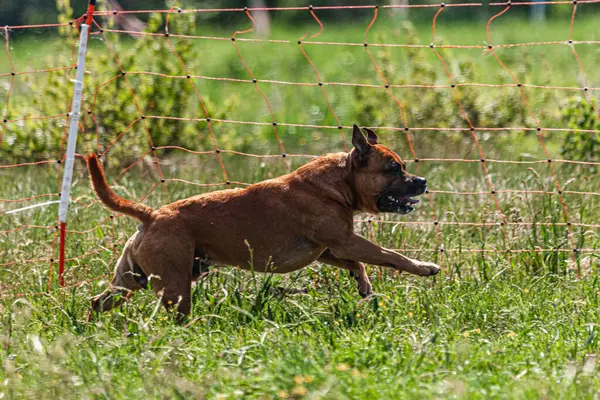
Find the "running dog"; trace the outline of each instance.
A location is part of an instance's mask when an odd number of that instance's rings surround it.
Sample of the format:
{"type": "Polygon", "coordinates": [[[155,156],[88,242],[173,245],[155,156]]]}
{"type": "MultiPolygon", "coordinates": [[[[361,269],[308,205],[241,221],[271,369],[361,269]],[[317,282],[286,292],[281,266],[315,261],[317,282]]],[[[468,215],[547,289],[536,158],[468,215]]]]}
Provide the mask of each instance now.
{"type": "Polygon", "coordinates": [[[426,179],[407,173],[404,163],[396,153],[378,142],[378,136],[371,130],[365,128],[366,137],[358,126],[353,125],[352,151],[324,155],[313,160],[289,174],[254,184],[244,189],[216,191],[179,200],[155,210],[146,205],[125,199],[114,193],[107,184],[97,156],[91,153],[87,159],[90,177],[97,196],[109,209],[134,217],[142,223],[135,234],[129,239],[117,264],[113,281],[107,290],[92,300],[92,309],[97,312],[110,310],[150,281],[153,290],[162,297],[162,302],[167,309],[176,306],[180,317],[189,315],[191,307],[191,286],[202,270],[214,265],[229,265],[261,272],[289,273],[317,261],[350,271],[357,282],[360,295],[367,296],[373,292],[363,263],[383,266],[421,276],[436,275],[441,269],[434,263],[415,260],[379,246],[353,232],[353,216],[360,212],[405,214],[411,212],[418,196],[426,192],[426,179]]]}

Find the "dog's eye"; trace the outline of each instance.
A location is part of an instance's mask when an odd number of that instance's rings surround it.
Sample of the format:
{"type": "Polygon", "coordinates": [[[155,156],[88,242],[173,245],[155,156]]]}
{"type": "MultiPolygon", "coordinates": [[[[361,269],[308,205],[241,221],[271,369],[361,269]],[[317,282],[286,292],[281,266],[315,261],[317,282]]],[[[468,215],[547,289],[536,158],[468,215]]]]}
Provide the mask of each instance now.
{"type": "Polygon", "coordinates": [[[390,166],[390,171],[394,173],[400,173],[402,169],[401,168],[401,167],[397,162],[393,161],[390,166]]]}

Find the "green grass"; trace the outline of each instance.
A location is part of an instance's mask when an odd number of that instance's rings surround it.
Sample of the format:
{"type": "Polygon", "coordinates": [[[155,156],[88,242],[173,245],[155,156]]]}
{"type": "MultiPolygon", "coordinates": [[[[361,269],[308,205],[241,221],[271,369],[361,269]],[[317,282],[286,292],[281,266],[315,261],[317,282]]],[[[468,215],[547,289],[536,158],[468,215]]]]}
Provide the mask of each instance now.
{"type": "MultiPolygon", "coordinates": [[[[357,223],[356,231],[384,246],[404,250],[410,256],[443,264],[444,272],[433,278],[417,278],[368,266],[375,297],[361,301],[352,279],[345,272],[316,263],[297,273],[283,276],[256,275],[232,268],[219,268],[194,288],[192,319],[188,327],[177,326],[150,291],[138,292],[128,304],[87,323],[90,298],[105,288],[118,253],[137,223],[125,217],[104,221],[110,213],[96,203],[82,164],[76,163],[73,194],[80,202],[71,204],[67,254],[77,259],[67,262],[66,289],[59,289],[55,274],[48,293],[46,289],[55,235],[57,205],[0,216],[0,264],[17,262],[0,268],[0,329],[3,336],[0,375],[0,398],[367,398],[594,398],[600,389],[597,366],[600,283],[597,278],[598,252],[577,253],[574,264],[571,251],[525,252],[506,255],[503,250],[572,249],[559,195],[522,192],[557,190],[536,133],[477,131],[487,159],[543,162],[536,164],[487,163],[494,188],[518,191],[498,194],[500,208],[510,224],[502,231],[493,195],[448,195],[439,191],[488,191],[480,163],[422,161],[409,163],[409,170],[427,176],[432,202],[424,198],[416,211],[404,217],[378,216],[373,224],[357,223]],[[271,287],[308,288],[307,294],[277,295],[271,287]],[[487,226],[448,224],[455,221],[492,224],[487,226]],[[432,205],[439,222],[440,236],[432,222],[432,205]],[[469,249],[495,250],[500,253],[469,253],[469,249]],[[24,224],[47,228],[28,228],[7,232],[24,224]],[[450,251],[439,253],[440,242],[450,251]]],[[[183,179],[199,183],[219,183],[224,180],[215,155],[159,154],[169,196],[159,187],[146,200],[153,207],[211,189],[186,185],[172,179],[183,179]]],[[[528,83],[578,86],[582,83],[578,68],[567,46],[548,46],[528,50],[498,50],[510,67],[529,66],[521,73],[528,83]]],[[[295,45],[239,43],[243,56],[259,78],[314,82],[314,73],[295,45]]],[[[335,125],[319,90],[264,84],[278,121],[335,125]]],[[[306,45],[324,81],[380,83],[363,48],[332,49],[306,45]]],[[[61,189],[56,163],[0,170],[0,199],[17,199],[37,194],[56,194],[61,189]]],[[[237,99],[224,116],[246,121],[270,120],[262,99],[251,85],[197,81],[213,105],[237,99]]],[[[418,132],[410,134],[418,158],[463,158],[476,160],[480,157],[470,133],[418,132]]],[[[570,221],[579,224],[570,228],[577,248],[600,249],[597,224],[600,219],[600,196],[564,194],[570,221]]],[[[535,29],[522,20],[500,17],[492,32],[498,43],[568,39],[568,19],[552,21],[535,29]]],[[[196,41],[199,53],[206,55],[195,66],[197,75],[247,77],[230,42],[196,41]]],[[[337,130],[282,128],[280,132],[288,153],[318,154],[343,148],[337,130]]],[[[287,172],[281,158],[259,159],[223,153],[223,161],[232,181],[254,182],[287,172]]],[[[31,56],[53,48],[38,37],[16,37],[13,42],[16,69],[51,66],[61,55],[31,56]]],[[[143,197],[159,180],[152,163],[143,162],[115,182],[114,189],[131,200],[143,197]]],[[[223,149],[279,154],[270,129],[240,126],[235,139],[221,144],[223,149]]],[[[551,165],[564,191],[598,191],[598,172],[588,167],[556,162],[551,165]]],[[[438,35],[450,44],[484,44],[485,20],[470,23],[448,20],[441,14],[438,35]]],[[[452,50],[453,59],[474,62],[480,83],[511,82],[492,58],[478,50],[452,50]]],[[[326,23],[322,40],[361,41],[368,18],[351,25],[326,23]]],[[[547,125],[558,127],[560,107],[568,92],[547,101],[528,89],[527,94],[547,125]]],[[[354,91],[327,86],[336,111],[347,125],[355,121],[354,91]]],[[[404,132],[380,131],[381,141],[412,160],[404,132]]],[[[598,81],[596,46],[577,46],[591,82],[598,81]]],[[[372,31],[373,41],[403,42],[399,29],[385,20],[372,31]]],[[[594,20],[582,18],[575,25],[576,39],[600,40],[594,20]]],[[[295,40],[314,25],[288,28],[275,25],[272,37],[295,40]]],[[[543,132],[550,157],[559,159],[563,133],[543,132]]],[[[406,52],[394,48],[390,54],[374,50],[377,61],[391,56],[401,69],[406,52]]],[[[138,157],[142,150],[125,142],[110,150],[138,157]]],[[[432,126],[416,116],[420,111],[408,103],[410,126],[432,126]]],[[[430,43],[430,27],[425,23],[416,25],[420,43],[430,43]]],[[[0,212],[47,200],[43,198],[32,202],[0,203],[0,212]]],[[[458,114],[456,103],[450,96],[438,112],[458,114]]],[[[96,136],[86,133],[81,152],[93,150],[96,136]]],[[[442,66],[426,49],[425,64],[437,71],[442,66]]],[[[24,86],[16,88],[18,101],[32,102],[24,86]]],[[[119,132],[101,132],[100,143],[106,146],[119,132]]],[[[391,116],[384,115],[368,124],[391,126],[391,116]]],[[[107,167],[109,180],[116,178],[123,168],[107,167]]],[[[289,157],[293,169],[308,159],[289,157]]],[[[224,132],[224,124],[214,123],[217,137],[224,132]]],[[[91,75],[92,86],[108,77],[91,75]]],[[[372,91],[374,98],[388,99],[383,91],[372,91]]],[[[144,137],[138,124],[129,134],[144,137]]],[[[209,33],[228,36],[235,28],[209,33]]],[[[104,51],[101,43],[92,43],[92,51],[104,51]]],[[[206,134],[206,124],[197,124],[201,136],[206,134]]],[[[7,71],[5,58],[1,58],[0,72],[7,71]]],[[[212,149],[200,143],[194,150],[212,149]]],[[[131,43],[123,40],[122,51],[131,43]]]]}
{"type": "MultiPolygon", "coordinates": [[[[110,398],[197,396],[214,398],[273,397],[286,393],[307,393],[307,398],[410,398],[417,397],[500,398],[591,398],[600,389],[595,366],[598,347],[599,285],[595,280],[513,271],[485,279],[470,277],[452,280],[445,275],[430,280],[384,275],[383,282],[375,282],[376,298],[359,303],[350,277],[316,267],[300,274],[292,285],[310,287],[309,294],[279,298],[265,295],[265,278],[255,279],[239,271],[220,272],[194,289],[194,319],[188,328],[178,327],[162,310],[154,314],[158,301],[148,293],[140,294],[128,305],[93,323],[84,322],[89,287],[4,303],[5,342],[4,375],[8,380],[2,390],[8,398],[30,397],[55,398],[105,397],[110,398]]],[[[278,277],[274,283],[288,281],[278,277]]]]}

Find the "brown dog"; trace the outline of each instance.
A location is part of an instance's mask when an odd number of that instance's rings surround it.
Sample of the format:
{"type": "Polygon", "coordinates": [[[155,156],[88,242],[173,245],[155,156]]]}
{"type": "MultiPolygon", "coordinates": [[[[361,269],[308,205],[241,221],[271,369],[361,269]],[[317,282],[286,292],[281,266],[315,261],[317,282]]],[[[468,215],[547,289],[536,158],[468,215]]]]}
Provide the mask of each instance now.
{"type": "Polygon", "coordinates": [[[375,133],[367,128],[367,139],[358,127],[354,124],[352,142],[355,148],[348,153],[329,154],[315,159],[292,173],[252,185],[242,190],[225,190],[195,196],[169,204],[157,210],[119,197],[107,185],[97,157],[92,153],[88,158],[88,167],[93,186],[100,200],[110,209],[135,217],[142,222],[135,235],[130,238],[117,265],[111,287],[93,300],[92,307],[94,311],[105,311],[114,307],[136,290],[146,286],[148,279],[152,279],[152,288],[161,295],[166,308],[177,305],[180,316],[189,314],[191,306],[191,283],[199,276],[198,266],[227,265],[263,272],[285,273],[301,269],[315,260],[349,270],[358,282],[359,293],[363,296],[371,295],[371,286],[362,263],[384,266],[422,276],[436,275],[441,268],[433,263],[414,260],[378,246],[353,232],[353,215],[358,212],[376,213],[387,212],[404,214],[413,210],[412,204],[419,202],[411,198],[426,192],[426,179],[406,173],[404,163],[397,154],[379,143],[375,133]]]}

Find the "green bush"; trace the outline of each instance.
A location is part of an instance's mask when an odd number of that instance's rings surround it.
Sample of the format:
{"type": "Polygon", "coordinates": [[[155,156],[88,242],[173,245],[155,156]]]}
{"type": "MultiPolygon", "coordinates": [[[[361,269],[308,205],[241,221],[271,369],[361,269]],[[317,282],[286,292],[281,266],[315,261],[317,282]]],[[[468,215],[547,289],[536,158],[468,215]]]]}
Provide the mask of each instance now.
{"type": "MultiPolygon", "coordinates": [[[[203,117],[199,104],[189,104],[193,94],[191,86],[185,79],[163,79],[154,75],[138,75],[120,76],[121,72],[109,49],[98,51],[97,40],[91,36],[89,53],[86,64],[86,79],[81,121],[87,133],[79,137],[78,149],[92,150],[99,146],[100,150],[109,143],[96,143],[96,135],[92,134],[97,129],[103,138],[111,141],[141,114],[132,98],[131,86],[141,110],[148,115],[179,115],[182,109],[192,107],[203,117]],[[117,76],[118,78],[95,92],[102,84],[117,76]],[[89,114],[91,110],[95,120],[89,114]]],[[[119,159],[126,164],[150,147],[144,127],[144,121],[151,127],[149,131],[155,146],[174,144],[185,146],[198,139],[198,133],[204,127],[181,121],[161,119],[138,121],[132,129],[136,134],[125,134],[119,141],[119,146],[110,152],[113,159],[119,159]]],[[[149,36],[122,44],[119,35],[112,35],[108,43],[117,53],[123,71],[151,71],[169,75],[185,75],[166,40],[154,40],[149,36]]],[[[10,124],[2,151],[9,157],[24,159],[42,159],[56,156],[65,130],[59,128],[55,120],[40,120],[21,125],[10,124]]],[[[54,71],[48,74],[43,82],[39,80],[37,75],[26,75],[23,92],[36,94],[31,96],[18,96],[16,109],[21,113],[21,117],[57,114],[57,105],[64,105],[63,110],[68,110],[73,88],[65,78],[75,72],[54,71]]],[[[189,40],[178,40],[171,42],[182,61],[187,64],[198,57],[189,40]]],[[[170,20],[170,30],[180,32],[187,32],[195,30],[194,17],[186,14],[170,20]]],[[[163,15],[154,13],[148,21],[146,32],[157,32],[164,26],[163,15]]],[[[61,32],[52,45],[61,48],[73,41],[73,31],[61,32]]],[[[70,60],[63,55],[52,59],[52,65],[70,65],[70,60]]],[[[68,6],[62,9],[67,15],[62,15],[61,19],[71,19],[68,6]]]]}
{"type": "MultiPolygon", "coordinates": [[[[598,161],[598,154],[600,154],[600,135],[596,132],[570,132],[563,141],[561,148],[561,153],[565,158],[582,161],[598,161]]],[[[600,121],[596,113],[592,104],[584,99],[578,98],[571,98],[563,109],[562,117],[570,129],[585,130],[600,130],[600,121]]],[[[597,166],[590,166],[593,171],[597,170],[597,166]]]]}

